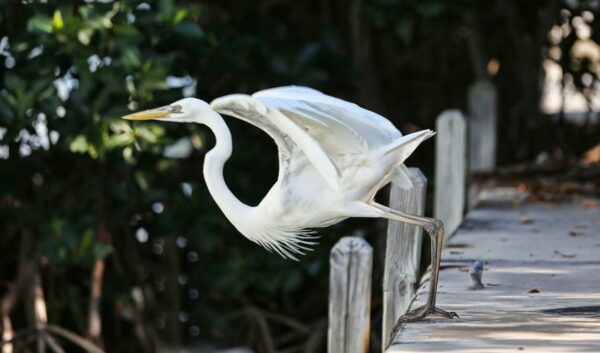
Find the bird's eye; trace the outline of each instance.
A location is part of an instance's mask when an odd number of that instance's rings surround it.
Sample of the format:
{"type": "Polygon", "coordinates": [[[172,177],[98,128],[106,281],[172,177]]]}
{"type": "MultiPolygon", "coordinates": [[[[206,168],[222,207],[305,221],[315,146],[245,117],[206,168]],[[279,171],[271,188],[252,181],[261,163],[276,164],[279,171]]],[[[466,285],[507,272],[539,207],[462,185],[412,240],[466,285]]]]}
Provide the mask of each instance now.
{"type": "Polygon", "coordinates": [[[172,107],[172,113],[181,113],[182,109],[183,108],[179,105],[175,105],[173,106],[172,107]]]}

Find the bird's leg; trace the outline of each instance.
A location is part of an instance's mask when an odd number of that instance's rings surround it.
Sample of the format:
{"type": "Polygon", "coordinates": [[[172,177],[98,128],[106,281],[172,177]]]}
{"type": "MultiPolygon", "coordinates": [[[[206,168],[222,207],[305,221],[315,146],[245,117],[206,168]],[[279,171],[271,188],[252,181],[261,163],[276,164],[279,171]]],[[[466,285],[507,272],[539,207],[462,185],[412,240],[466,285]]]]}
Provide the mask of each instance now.
{"type": "Polygon", "coordinates": [[[459,316],[453,312],[449,312],[436,308],[436,297],[444,234],[443,223],[436,219],[409,214],[401,212],[379,204],[373,203],[372,205],[385,212],[384,217],[388,219],[402,222],[423,227],[431,239],[431,272],[430,289],[427,301],[425,305],[410,311],[398,319],[391,333],[392,339],[405,321],[406,322],[419,320],[429,315],[439,316],[451,319],[459,316]]]}

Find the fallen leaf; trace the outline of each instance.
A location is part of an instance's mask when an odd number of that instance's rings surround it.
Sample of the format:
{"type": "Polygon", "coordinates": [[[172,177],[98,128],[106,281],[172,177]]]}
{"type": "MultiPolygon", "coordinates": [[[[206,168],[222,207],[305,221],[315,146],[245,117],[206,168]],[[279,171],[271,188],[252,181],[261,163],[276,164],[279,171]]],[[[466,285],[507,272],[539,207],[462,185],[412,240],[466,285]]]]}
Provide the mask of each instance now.
{"type": "Polygon", "coordinates": [[[583,200],[581,203],[584,208],[589,209],[594,209],[598,208],[598,203],[592,200],[583,200]]]}
{"type": "Polygon", "coordinates": [[[531,289],[527,292],[530,294],[535,294],[540,293],[540,290],[535,288],[531,289]]]}
{"type": "Polygon", "coordinates": [[[599,144],[585,152],[583,162],[586,164],[591,164],[595,163],[600,162],[600,144],[599,144]]]}
{"type": "Polygon", "coordinates": [[[530,218],[523,216],[525,217],[521,217],[519,221],[520,224],[528,224],[533,223],[533,219],[532,221],[530,218]]]}
{"type": "Polygon", "coordinates": [[[566,254],[561,252],[557,250],[554,250],[554,253],[563,257],[564,258],[573,258],[577,255],[575,253],[571,254],[566,254]]]}
{"type": "Polygon", "coordinates": [[[577,232],[573,230],[572,230],[568,232],[569,236],[573,236],[572,237],[582,234],[581,232],[577,232]]]}
{"type": "Polygon", "coordinates": [[[465,267],[460,267],[458,268],[460,272],[469,272],[469,268],[465,267]]]}

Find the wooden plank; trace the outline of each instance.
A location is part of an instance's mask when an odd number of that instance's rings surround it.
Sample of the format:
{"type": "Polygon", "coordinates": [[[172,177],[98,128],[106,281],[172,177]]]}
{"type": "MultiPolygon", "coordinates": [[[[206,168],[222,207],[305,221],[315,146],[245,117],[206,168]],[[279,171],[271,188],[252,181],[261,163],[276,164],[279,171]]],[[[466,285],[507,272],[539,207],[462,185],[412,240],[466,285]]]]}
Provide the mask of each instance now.
{"type": "Polygon", "coordinates": [[[357,237],[342,237],[331,250],[330,261],[329,325],[328,330],[328,353],[368,353],[370,329],[370,307],[373,252],[371,247],[364,239],[357,237]]]}
{"type": "Polygon", "coordinates": [[[497,95],[495,86],[489,79],[485,78],[477,81],[470,87],[468,94],[469,122],[469,172],[479,172],[490,171],[494,169],[496,164],[496,143],[497,135],[496,131],[497,109],[497,95]]]}
{"type": "MultiPolygon", "coordinates": [[[[598,255],[600,232],[600,211],[588,206],[599,203],[600,199],[588,199],[572,202],[523,202],[525,195],[512,188],[483,189],[480,204],[468,214],[464,223],[443,252],[437,306],[442,309],[456,312],[461,319],[447,320],[432,316],[422,321],[405,323],[387,353],[414,352],[462,352],[467,353],[534,352],[538,353],[561,352],[600,352],[600,306],[600,259],[598,255]],[[467,271],[477,259],[484,261],[483,282],[485,288],[472,291],[470,276],[467,271]]],[[[417,307],[425,303],[429,289],[426,282],[420,289],[412,307],[417,307]]]]}
{"type": "MultiPolygon", "coordinates": [[[[382,337],[383,347],[387,347],[392,329],[397,319],[406,313],[415,295],[419,273],[422,239],[422,228],[396,221],[388,221],[383,287],[383,302],[382,337]]],[[[413,184],[412,188],[407,190],[392,185],[390,193],[390,207],[397,210],[413,214],[423,215],[425,210],[427,179],[418,168],[409,168],[410,178],[413,184]]]]}
{"type": "Polygon", "coordinates": [[[445,226],[447,240],[460,224],[463,218],[463,213],[465,202],[465,180],[466,158],[466,123],[463,114],[457,110],[449,110],[443,112],[436,121],[436,127],[437,133],[435,163],[435,190],[434,217],[441,220],[445,226]]]}

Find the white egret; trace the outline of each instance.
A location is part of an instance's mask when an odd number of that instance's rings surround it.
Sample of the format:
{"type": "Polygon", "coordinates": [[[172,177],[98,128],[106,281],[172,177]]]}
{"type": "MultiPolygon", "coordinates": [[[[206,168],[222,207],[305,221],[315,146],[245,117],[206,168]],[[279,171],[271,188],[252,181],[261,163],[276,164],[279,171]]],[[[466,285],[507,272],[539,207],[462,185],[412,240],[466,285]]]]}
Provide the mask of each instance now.
{"type": "Polygon", "coordinates": [[[216,135],[216,145],[206,154],[203,170],[209,192],[225,215],[240,233],[252,241],[285,257],[293,259],[314,244],[313,229],[332,225],[350,217],[386,218],[423,227],[432,239],[432,272],[429,297],[426,305],[407,313],[399,322],[419,319],[431,314],[452,319],[456,314],[436,308],[435,303],[442,243],[444,235],[443,224],[438,220],[404,213],[374,202],[376,192],[390,182],[406,188],[411,185],[404,162],[420,143],[435,134],[429,129],[404,136],[384,117],[343,100],[332,97],[310,88],[289,86],[260,91],[252,95],[236,94],[215,99],[210,105],[198,99],[186,98],[164,107],[135,113],[124,117],[129,120],[155,120],[204,124],[216,135]],[[223,177],[223,166],[232,154],[232,140],[230,131],[219,113],[235,117],[261,128],[275,140],[279,154],[279,174],[275,184],[257,206],[248,206],[237,199],[228,188],[223,177]]]}

